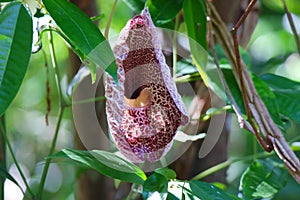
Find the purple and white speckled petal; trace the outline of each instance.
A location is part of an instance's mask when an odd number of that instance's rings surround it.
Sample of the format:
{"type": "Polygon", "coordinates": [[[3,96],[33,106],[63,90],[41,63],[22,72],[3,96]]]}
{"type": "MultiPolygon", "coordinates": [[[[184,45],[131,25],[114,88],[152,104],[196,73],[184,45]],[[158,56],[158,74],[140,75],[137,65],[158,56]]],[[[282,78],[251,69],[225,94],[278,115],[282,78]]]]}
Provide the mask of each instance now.
{"type": "Polygon", "coordinates": [[[136,16],[129,20],[121,32],[116,45],[114,49],[114,53],[118,67],[118,75],[119,85],[117,86],[112,78],[108,74],[105,94],[107,99],[106,110],[108,122],[111,134],[117,147],[123,155],[133,162],[139,163],[147,161],[153,162],[158,160],[170,150],[174,137],[179,126],[187,124],[189,119],[183,103],[178,93],[174,82],[171,76],[169,68],[166,63],[160,46],[153,22],[147,9],[144,9],[140,15],[136,16]]]}

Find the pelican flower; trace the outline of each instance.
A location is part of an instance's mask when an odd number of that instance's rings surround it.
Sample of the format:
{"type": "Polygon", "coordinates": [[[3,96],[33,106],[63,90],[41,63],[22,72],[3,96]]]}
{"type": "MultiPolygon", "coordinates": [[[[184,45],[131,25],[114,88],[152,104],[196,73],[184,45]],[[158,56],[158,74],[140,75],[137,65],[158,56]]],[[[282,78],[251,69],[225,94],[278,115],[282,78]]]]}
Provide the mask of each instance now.
{"type": "Polygon", "coordinates": [[[175,83],[171,76],[169,67],[167,65],[159,43],[158,35],[147,8],[141,12],[141,14],[130,19],[120,33],[117,43],[113,50],[118,68],[118,86],[111,76],[107,75],[105,95],[107,100],[106,105],[106,110],[108,123],[111,135],[117,147],[124,156],[133,162],[140,163],[147,161],[154,162],[158,160],[166,154],[170,149],[179,126],[188,124],[189,118],[181,98],[177,91],[175,83]]]}

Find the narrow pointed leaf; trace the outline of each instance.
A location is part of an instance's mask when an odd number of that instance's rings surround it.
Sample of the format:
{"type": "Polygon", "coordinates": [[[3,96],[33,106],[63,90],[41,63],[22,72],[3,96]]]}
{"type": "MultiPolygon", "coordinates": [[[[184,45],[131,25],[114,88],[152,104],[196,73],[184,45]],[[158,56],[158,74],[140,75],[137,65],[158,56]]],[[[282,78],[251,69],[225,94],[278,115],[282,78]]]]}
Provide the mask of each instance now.
{"type": "Polygon", "coordinates": [[[32,41],[33,30],[32,29],[32,19],[30,15],[24,5],[19,2],[15,2],[7,5],[2,11],[0,17],[0,116],[3,114],[12,101],[16,95],[19,89],[26,72],[28,65],[31,53],[32,41]]]}
{"type": "Polygon", "coordinates": [[[206,51],[207,47],[206,38],[206,13],[204,1],[200,0],[184,0],[183,3],[184,19],[186,24],[187,32],[189,39],[190,46],[193,63],[195,64],[205,84],[208,86],[209,82],[205,69],[207,61],[208,55],[206,51]]]}
{"type": "Polygon", "coordinates": [[[81,164],[87,167],[92,168],[96,170],[103,175],[107,176],[124,181],[133,183],[142,184],[146,180],[146,176],[142,170],[135,165],[119,157],[112,153],[100,150],[84,151],[69,149],[65,149],[50,157],[51,158],[64,158],[81,164]]]}
{"type": "Polygon", "coordinates": [[[186,24],[188,35],[190,37],[198,42],[199,42],[204,49],[207,49],[206,34],[206,11],[205,4],[203,0],[184,0],[183,6],[184,16],[184,17],[186,24]]]}
{"type": "Polygon", "coordinates": [[[86,14],[73,4],[65,0],[42,0],[47,10],[56,23],[63,32],[70,40],[74,49],[73,49],[80,57],[83,61],[87,61],[85,64],[91,67],[91,73],[95,73],[94,65],[88,63],[90,62],[94,63],[110,74],[114,79],[117,83],[117,68],[113,54],[109,44],[102,34],[98,28],[86,14]]]}
{"type": "Polygon", "coordinates": [[[17,181],[6,171],[8,170],[6,170],[1,167],[0,168],[0,176],[7,179],[11,181],[15,184],[20,188],[21,188],[17,181]]]}

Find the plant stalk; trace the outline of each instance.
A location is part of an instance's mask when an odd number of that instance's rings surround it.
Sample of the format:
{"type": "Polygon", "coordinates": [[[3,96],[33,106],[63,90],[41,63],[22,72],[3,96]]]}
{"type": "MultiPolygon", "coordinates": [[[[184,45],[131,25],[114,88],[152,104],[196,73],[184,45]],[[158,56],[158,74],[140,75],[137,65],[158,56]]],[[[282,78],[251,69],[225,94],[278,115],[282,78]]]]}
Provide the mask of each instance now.
{"type": "MultiPolygon", "coordinates": [[[[63,99],[62,89],[60,81],[61,80],[60,75],[60,73],[57,64],[54,47],[53,36],[52,31],[48,31],[49,46],[51,59],[53,70],[54,68],[56,86],[58,90],[59,103],[58,120],[56,126],[56,127],[52,141],[48,156],[52,155],[54,153],[57,141],[59,131],[63,116],[64,110],[66,105],[63,99]]],[[[47,176],[51,161],[51,159],[47,158],[46,161],[42,174],[38,191],[37,195],[37,199],[40,200],[42,199],[42,195],[47,176]]]]}
{"type": "MultiPolygon", "coordinates": [[[[22,179],[22,180],[24,183],[27,191],[32,198],[34,197],[34,194],[31,189],[21,168],[19,164],[13,151],[13,149],[9,141],[6,133],[5,122],[3,118],[1,118],[0,128],[2,133],[3,141],[5,141],[6,144],[14,162],[22,179]]],[[[24,195],[25,197],[25,192],[24,192],[21,187],[20,189],[24,195]]],[[[4,191],[3,194],[4,196],[4,191]]],[[[3,185],[4,187],[4,184],[3,185]]]]}
{"type": "Polygon", "coordinates": [[[104,37],[108,40],[110,26],[111,24],[112,18],[114,14],[118,0],[115,0],[111,11],[110,14],[107,24],[105,30],[104,37]]]}
{"type": "MultiPolygon", "coordinates": [[[[0,122],[1,126],[0,133],[0,167],[5,170],[6,170],[6,144],[4,136],[4,117],[0,117],[0,122]]],[[[5,178],[0,176],[0,199],[4,199],[4,188],[5,178]]]]}

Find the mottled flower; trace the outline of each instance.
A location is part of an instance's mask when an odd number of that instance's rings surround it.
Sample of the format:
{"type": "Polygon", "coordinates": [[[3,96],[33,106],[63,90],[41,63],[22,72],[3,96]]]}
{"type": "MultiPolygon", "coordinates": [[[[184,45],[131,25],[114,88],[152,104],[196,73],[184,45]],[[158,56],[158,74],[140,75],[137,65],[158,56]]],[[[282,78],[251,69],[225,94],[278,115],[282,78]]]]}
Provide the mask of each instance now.
{"type": "Polygon", "coordinates": [[[105,94],[107,99],[106,108],[108,122],[111,134],[117,147],[123,155],[133,162],[140,163],[147,160],[151,162],[157,161],[170,150],[174,137],[179,126],[187,123],[189,119],[182,101],[178,93],[161,49],[156,31],[148,10],[144,9],[141,14],[129,20],[121,32],[116,45],[113,49],[118,68],[118,77],[119,83],[117,86],[112,77],[108,74],[106,85],[106,90],[105,94]]]}

